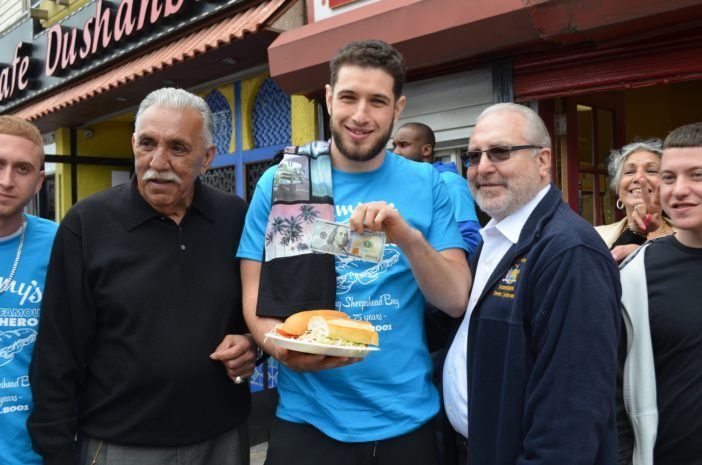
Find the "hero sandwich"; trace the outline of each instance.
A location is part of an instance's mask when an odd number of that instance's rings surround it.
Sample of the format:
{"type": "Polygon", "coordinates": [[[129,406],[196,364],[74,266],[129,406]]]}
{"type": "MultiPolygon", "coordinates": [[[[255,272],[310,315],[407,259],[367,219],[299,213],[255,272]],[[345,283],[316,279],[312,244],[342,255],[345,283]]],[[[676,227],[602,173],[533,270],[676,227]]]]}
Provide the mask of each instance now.
{"type": "Polygon", "coordinates": [[[296,313],[287,318],[283,324],[277,327],[276,331],[280,336],[296,339],[301,341],[348,347],[365,347],[369,345],[379,346],[378,335],[371,323],[366,321],[352,320],[343,312],[331,310],[311,310],[296,313]]]}

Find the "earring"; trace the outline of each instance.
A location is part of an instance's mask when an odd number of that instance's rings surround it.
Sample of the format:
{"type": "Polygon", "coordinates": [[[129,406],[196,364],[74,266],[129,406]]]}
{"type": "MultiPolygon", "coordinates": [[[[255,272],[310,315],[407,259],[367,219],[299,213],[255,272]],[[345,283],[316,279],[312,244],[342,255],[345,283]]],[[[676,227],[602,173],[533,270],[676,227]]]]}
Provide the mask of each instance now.
{"type": "Polygon", "coordinates": [[[617,199],[616,203],[615,204],[617,209],[622,210],[624,209],[624,205],[621,199],[617,199]]]}

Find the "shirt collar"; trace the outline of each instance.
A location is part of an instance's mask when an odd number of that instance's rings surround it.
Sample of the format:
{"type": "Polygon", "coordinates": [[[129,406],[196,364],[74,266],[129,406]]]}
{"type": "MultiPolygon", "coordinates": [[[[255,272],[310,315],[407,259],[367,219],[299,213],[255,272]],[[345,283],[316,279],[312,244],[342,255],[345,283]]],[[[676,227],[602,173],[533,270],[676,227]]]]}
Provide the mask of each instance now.
{"type": "Polygon", "coordinates": [[[537,193],[531,200],[514,212],[502,220],[497,222],[492,218],[480,232],[484,239],[493,232],[488,230],[495,229],[510,241],[514,244],[518,243],[521,232],[529,218],[537,206],[546,195],[550,188],[550,183],[537,193]]]}
{"type": "MultiPolygon", "coordinates": [[[[123,213],[124,223],[127,230],[131,230],[151,219],[155,217],[160,219],[163,215],[152,208],[146,201],[138,190],[137,186],[136,175],[130,180],[129,194],[127,202],[129,207],[123,213]]],[[[200,179],[195,180],[194,196],[191,205],[186,215],[195,210],[199,211],[203,216],[210,221],[214,221],[216,214],[215,202],[211,195],[202,187],[200,179]]]]}

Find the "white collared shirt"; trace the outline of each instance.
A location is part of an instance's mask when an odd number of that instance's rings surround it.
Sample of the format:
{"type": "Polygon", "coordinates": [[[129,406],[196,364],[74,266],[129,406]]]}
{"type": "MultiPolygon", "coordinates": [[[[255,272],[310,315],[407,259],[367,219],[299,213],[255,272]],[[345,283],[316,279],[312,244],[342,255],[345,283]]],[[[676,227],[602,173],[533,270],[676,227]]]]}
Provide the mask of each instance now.
{"type": "Polygon", "coordinates": [[[530,215],[549,190],[550,184],[541,190],[529,202],[513,213],[498,223],[492,218],[480,232],[483,239],[483,244],[474,278],[466,313],[449,350],[446,357],[443,372],[443,391],[445,407],[448,418],[456,432],[468,438],[467,340],[470,316],[491,275],[510,247],[518,242],[520,234],[530,215]]]}

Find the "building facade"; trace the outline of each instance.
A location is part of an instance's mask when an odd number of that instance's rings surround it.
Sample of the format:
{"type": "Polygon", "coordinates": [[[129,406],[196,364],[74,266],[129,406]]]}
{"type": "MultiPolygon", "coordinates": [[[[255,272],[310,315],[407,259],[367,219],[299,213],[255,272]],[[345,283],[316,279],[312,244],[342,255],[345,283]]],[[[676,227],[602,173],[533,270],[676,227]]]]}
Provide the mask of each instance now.
{"type": "MultiPolygon", "coordinates": [[[[398,47],[410,68],[405,91],[408,101],[398,125],[410,121],[426,122],[437,134],[437,156],[460,167],[476,118],[491,103],[517,101],[541,113],[554,140],[553,177],[573,209],[594,224],[611,223],[623,214],[615,209],[606,168],[609,151],[638,138],[664,137],[674,126],[702,120],[702,0],[0,0],[0,113],[16,114],[35,123],[45,135],[47,183],[32,206],[34,212],[59,221],[77,200],[128,180],[134,171],[130,141],[137,103],[150,91],[165,86],[183,87],[203,96],[215,115],[216,156],[205,182],[249,200],[258,177],[283,146],[329,137],[322,87],[328,82],[328,63],[337,50],[350,41],[377,37],[398,47]]],[[[278,370],[274,362],[257,371],[251,388],[270,401],[278,370]]],[[[271,404],[258,401],[258,412],[271,404]]]]}
{"type": "MultiPolygon", "coordinates": [[[[286,94],[270,76],[267,63],[267,48],[281,32],[304,24],[304,4],[297,0],[219,0],[211,2],[188,0],[43,0],[30,3],[25,0],[0,0],[0,113],[20,116],[36,124],[44,135],[47,157],[45,186],[30,207],[33,213],[59,221],[78,200],[130,179],[134,171],[131,142],[137,105],[150,91],[163,87],[182,87],[203,97],[214,113],[216,154],[211,168],[202,178],[206,183],[249,199],[260,174],[269,166],[276,152],[291,144],[303,144],[320,137],[317,103],[303,96],[286,94]]],[[[277,364],[271,360],[258,368],[251,382],[255,412],[251,422],[253,442],[264,441],[270,419],[277,380],[277,364]]]]}
{"type": "Polygon", "coordinates": [[[286,95],[269,76],[267,64],[267,47],[281,31],[301,25],[303,6],[299,1],[277,0],[224,0],[216,2],[199,2],[179,0],[63,1],[44,0],[31,5],[15,0],[4,0],[0,8],[21,12],[4,22],[5,29],[0,32],[0,63],[4,64],[0,78],[0,112],[18,115],[35,123],[45,135],[49,181],[45,190],[35,203],[38,213],[59,221],[75,202],[93,193],[129,179],[133,169],[131,139],[136,105],[149,91],[166,86],[182,87],[197,93],[205,99],[215,114],[217,155],[205,181],[246,198],[260,172],[277,151],[292,143],[303,143],[317,138],[316,104],[303,97],[286,95]]]}
{"type": "Polygon", "coordinates": [[[271,74],[285,92],[315,95],[327,79],[328,62],[338,48],[353,40],[376,38],[393,44],[402,52],[408,65],[407,106],[401,122],[412,120],[424,122],[438,132],[438,156],[456,161],[466,146],[476,118],[482,108],[495,102],[514,101],[536,108],[547,123],[554,141],[554,178],[571,207],[594,224],[610,223],[623,214],[615,209],[615,195],[607,189],[606,163],[609,152],[635,139],[654,137],[664,138],[668,131],[681,124],[702,120],[699,100],[702,96],[702,62],[700,58],[702,2],[698,0],[638,2],[634,0],[590,1],[567,0],[476,2],[461,0],[348,0],[344,1],[306,0],[308,25],[283,32],[268,48],[271,74]]]}

